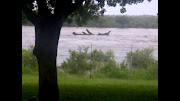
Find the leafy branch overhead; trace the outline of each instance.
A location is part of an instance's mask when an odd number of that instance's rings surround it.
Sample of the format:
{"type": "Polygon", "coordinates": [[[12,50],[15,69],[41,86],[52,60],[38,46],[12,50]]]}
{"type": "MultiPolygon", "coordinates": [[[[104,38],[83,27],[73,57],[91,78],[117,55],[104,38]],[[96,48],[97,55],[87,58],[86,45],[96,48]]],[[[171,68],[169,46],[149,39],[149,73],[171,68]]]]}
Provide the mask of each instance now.
{"type": "MultiPolygon", "coordinates": [[[[104,14],[106,12],[105,7],[106,6],[113,7],[117,6],[121,6],[120,12],[122,13],[126,12],[125,6],[128,4],[129,5],[141,3],[145,0],[23,0],[23,10],[26,15],[27,15],[29,20],[34,24],[36,24],[36,23],[40,17],[46,16],[51,17],[55,19],[57,19],[60,17],[64,17],[64,19],[69,18],[67,19],[70,23],[73,17],[78,24],[82,24],[86,23],[89,19],[92,19],[104,14]]],[[[152,0],[146,0],[150,2],[152,0]]]]}

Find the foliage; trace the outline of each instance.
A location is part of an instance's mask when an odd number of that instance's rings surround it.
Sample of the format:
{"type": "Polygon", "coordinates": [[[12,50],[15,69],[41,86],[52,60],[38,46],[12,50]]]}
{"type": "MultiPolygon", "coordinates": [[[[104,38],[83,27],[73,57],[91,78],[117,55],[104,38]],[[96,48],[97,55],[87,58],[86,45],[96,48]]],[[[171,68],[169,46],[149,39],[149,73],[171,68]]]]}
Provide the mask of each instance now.
{"type": "Polygon", "coordinates": [[[121,69],[123,70],[128,69],[128,65],[124,59],[120,64],[119,64],[121,69]]]}
{"type": "Polygon", "coordinates": [[[67,60],[68,61],[64,61],[60,67],[62,69],[66,72],[70,73],[71,74],[84,74],[87,70],[89,68],[88,57],[89,59],[89,54],[87,52],[88,47],[87,49],[86,47],[82,49],[82,47],[79,47],[79,51],[75,51],[69,50],[70,56],[67,60]]]}
{"type": "Polygon", "coordinates": [[[87,73],[90,69],[93,70],[99,69],[100,68],[105,65],[106,65],[106,62],[113,61],[111,62],[115,62],[114,57],[114,53],[110,50],[105,53],[100,50],[94,49],[96,50],[94,50],[90,53],[89,51],[88,53],[89,47],[79,47],[78,51],[73,50],[75,51],[70,50],[69,53],[70,53],[70,57],[65,61],[61,64],[60,68],[64,70],[64,71],[69,73],[72,74],[83,74],[87,73]]]}
{"type": "Polygon", "coordinates": [[[27,18],[25,14],[22,12],[22,25],[26,25],[31,26],[33,25],[27,18]]]}
{"type": "Polygon", "coordinates": [[[140,69],[133,69],[132,72],[132,79],[137,80],[137,79],[148,80],[158,80],[158,64],[156,63],[151,63],[153,64],[148,65],[147,69],[142,68],[140,69]]]}
{"type": "MultiPolygon", "coordinates": [[[[88,51],[89,47],[79,47],[78,51],[73,50],[75,51],[70,50],[70,57],[66,60],[68,61],[64,61],[60,67],[65,72],[70,74],[87,75],[88,71],[92,70],[92,78],[109,78],[128,79],[129,77],[129,68],[128,63],[130,62],[129,57],[130,59],[130,53],[127,53],[127,60],[125,60],[118,64],[115,60],[113,51],[110,50],[106,52],[104,52],[100,50],[94,49],[91,54],[88,51]]],[[[145,49],[141,51],[137,50],[135,51],[137,52],[133,52],[133,61],[134,59],[133,65],[134,69],[132,70],[133,74],[133,79],[157,79],[158,77],[158,66],[157,61],[154,60],[152,56],[153,49],[145,49]]]]}
{"type": "MultiPolygon", "coordinates": [[[[142,0],[83,0],[83,4],[74,12],[67,18],[70,19],[75,19],[76,24],[79,26],[81,26],[87,23],[88,20],[90,20],[98,18],[99,16],[104,14],[105,11],[106,13],[106,11],[104,7],[106,5],[110,7],[114,7],[118,6],[119,3],[119,6],[122,6],[122,9],[126,9],[123,7],[126,6],[127,3],[129,5],[141,3],[144,1],[142,0]]],[[[152,0],[146,0],[150,2],[152,0]]],[[[125,12],[120,12],[123,13],[125,12]]]]}
{"type": "Polygon", "coordinates": [[[158,79],[158,62],[156,61],[148,65],[147,70],[150,75],[151,73],[151,77],[148,79],[158,79]]]}
{"type": "MultiPolygon", "coordinates": [[[[157,18],[158,20],[157,16],[143,16],[145,15],[139,16],[121,16],[123,15],[119,16],[109,16],[105,15],[107,16],[99,16],[98,18],[94,19],[88,21],[87,24],[83,25],[85,27],[95,27],[112,28],[158,28],[157,18]]],[[[67,21],[66,23],[65,21],[64,26],[68,26],[67,21]]],[[[71,26],[76,22],[72,21],[74,23],[71,26]]],[[[73,26],[77,26],[79,25],[75,25],[73,26]]],[[[80,27],[82,27],[81,25],[80,27]]]]}
{"type": "Polygon", "coordinates": [[[120,69],[116,63],[116,62],[111,60],[107,62],[106,65],[105,65],[97,71],[99,73],[104,75],[104,77],[109,78],[113,78],[124,79],[128,79],[128,70],[126,69],[120,69]]]}
{"type": "Polygon", "coordinates": [[[33,55],[32,51],[33,47],[31,45],[30,49],[27,50],[25,49],[22,50],[22,66],[23,70],[22,68],[22,73],[26,73],[36,71],[38,70],[38,65],[36,57],[33,55]]]}
{"type": "MultiPolygon", "coordinates": [[[[31,15],[30,15],[27,13],[25,14],[29,15],[28,17],[32,16],[32,14],[39,15],[35,17],[42,16],[57,16],[61,15],[62,16],[66,16],[66,21],[69,23],[71,23],[73,19],[77,25],[80,26],[87,23],[88,20],[96,19],[97,18],[101,15],[103,15],[106,10],[104,7],[107,6],[112,7],[121,6],[120,12],[122,13],[126,12],[126,10],[125,6],[128,5],[136,4],[144,2],[144,0],[75,0],[74,4],[72,1],[73,0],[65,0],[61,1],[51,0],[42,1],[36,0],[23,0],[23,8],[24,12],[29,11],[31,11],[31,15]],[[66,12],[67,13],[62,13],[62,12],[66,12]]],[[[152,0],[146,0],[150,2],[152,0]]],[[[31,18],[31,20],[34,24],[34,22],[31,18]]]]}
{"type": "MultiPolygon", "coordinates": [[[[156,16],[98,16],[100,17],[87,21],[87,23],[78,27],[82,27],[97,27],[104,28],[102,27],[111,28],[158,28],[157,18],[158,19],[156,16]],[[126,20],[127,22],[124,21],[126,20]]],[[[64,22],[63,26],[68,27],[77,27],[79,26],[76,23],[74,19],[68,19],[64,22]]],[[[22,25],[32,25],[27,19],[22,12],[22,25]]]]}
{"type": "MultiPolygon", "coordinates": [[[[72,76],[73,78],[74,76],[89,77],[88,73],[91,69],[92,73],[92,75],[91,73],[92,78],[109,78],[124,79],[128,80],[130,71],[129,73],[128,59],[123,61],[120,63],[116,63],[114,54],[112,50],[105,52],[96,49],[92,50],[92,53],[89,52],[89,47],[85,46],[81,46],[83,47],[79,47],[77,51],[73,50],[75,51],[70,50],[70,55],[68,59],[61,64],[61,66],[58,66],[58,77],[68,77],[72,76]]],[[[138,66],[141,66],[137,68],[134,67],[132,70],[132,79],[135,80],[139,79],[146,80],[157,80],[158,78],[158,62],[154,60],[150,54],[152,54],[152,49],[145,49],[143,50],[137,50],[133,52],[133,56],[137,56],[140,58],[133,58],[138,60],[138,61],[134,61],[135,63],[138,62],[138,66]],[[143,67],[145,66],[146,68],[143,67]]],[[[33,46],[31,46],[28,50],[24,49],[23,48],[22,55],[22,73],[31,75],[38,74],[38,66],[36,58],[33,56],[32,52],[33,46]]]]}
{"type": "Polygon", "coordinates": [[[142,50],[137,49],[134,53],[133,51],[131,55],[131,53],[132,52],[128,52],[127,55],[126,59],[127,57],[127,61],[130,65],[131,63],[131,56],[132,56],[132,67],[135,68],[147,68],[148,66],[149,65],[155,62],[156,61],[153,57],[153,51],[155,51],[151,48],[146,48],[142,50]]]}

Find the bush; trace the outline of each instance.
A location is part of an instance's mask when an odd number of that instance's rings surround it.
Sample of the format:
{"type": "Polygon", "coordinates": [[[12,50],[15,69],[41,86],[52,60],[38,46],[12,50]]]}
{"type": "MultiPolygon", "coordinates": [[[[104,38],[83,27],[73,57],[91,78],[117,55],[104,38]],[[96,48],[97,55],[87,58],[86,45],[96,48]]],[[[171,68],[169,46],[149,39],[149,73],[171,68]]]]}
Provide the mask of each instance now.
{"type": "Polygon", "coordinates": [[[127,53],[127,63],[130,64],[131,62],[131,56],[132,54],[132,79],[142,79],[151,80],[149,79],[153,80],[151,79],[155,80],[153,79],[157,80],[158,78],[158,64],[157,59],[156,61],[153,57],[153,52],[154,50],[150,48],[148,48],[141,50],[136,50],[134,53],[133,51],[131,55],[131,52],[127,53]]]}
{"type": "MultiPolygon", "coordinates": [[[[75,51],[70,50],[70,55],[68,59],[62,63],[60,67],[58,67],[66,73],[64,74],[68,73],[72,75],[79,75],[83,76],[89,74],[91,69],[91,77],[94,78],[112,78],[123,79],[127,79],[129,78],[129,74],[130,72],[128,67],[129,59],[129,54],[128,52],[127,60],[122,61],[120,64],[116,63],[115,58],[114,60],[114,55],[113,51],[110,50],[106,52],[104,52],[100,50],[94,49],[91,54],[88,50],[89,50],[89,47],[79,47],[78,51],[73,50],[75,51]]],[[[132,79],[139,79],[148,80],[153,79],[157,80],[158,78],[158,65],[157,61],[153,59],[152,54],[153,50],[151,49],[145,49],[141,51],[138,50],[132,53],[133,57],[133,66],[134,68],[132,70],[132,79]],[[137,63],[137,67],[136,65],[137,63]]]]}
{"type": "Polygon", "coordinates": [[[68,74],[61,70],[58,70],[57,73],[58,77],[65,77],[70,76],[68,74]]]}
{"type": "Polygon", "coordinates": [[[153,61],[155,62],[153,63],[149,65],[148,64],[147,70],[150,75],[151,73],[151,77],[148,79],[158,79],[158,62],[157,61],[153,61]]]}
{"type": "Polygon", "coordinates": [[[26,73],[34,71],[37,71],[38,69],[38,65],[36,57],[33,55],[32,50],[33,47],[29,47],[31,48],[27,50],[25,49],[22,50],[22,73],[26,73]]]}
{"type": "Polygon", "coordinates": [[[132,54],[132,67],[135,68],[147,68],[148,66],[148,65],[152,64],[155,60],[153,57],[153,51],[155,50],[148,48],[141,50],[136,50],[134,53],[133,51],[131,55],[131,52],[128,52],[127,55],[127,61],[130,65],[131,61],[131,56],[132,54]]]}
{"type": "Polygon", "coordinates": [[[126,61],[124,60],[119,64],[121,69],[123,70],[127,70],[128,69],[128,65],[126,61]]]}
{"type": "Polygon", "coordinates": [[[89,56],[88,52],[87,54],[88,48],[89,47],[79,47],[79,49],[78,49],[79,51],[75,51],[69,50],[70,56],[67,60],[68,61],[63,61],[63,62],[60,67],[62,69],[66,72],[72,74],[78,74],[82,75],[86,73],[86,72],[89,68],[89,66],[90,66],[88,62],[89,56]]]}
{"type": "Polygon", "coordinates": [[[103,77],[107,78],[111,78],[124,79],[128,79],[128,73],[129,75],[128,70],[129,69],[121,68],[120,68],[118,64],[113,60],[111,60],[106,63],[105,64],[105,65],[98,70],[97,71],[95,74],[97,77],[98,78],[103,78],[101,77],[105,78],[103,77]]]}
{"type": "Polygon", "coordinates": [[[22,67],[22,74],[31,74],[35,75],[33,74],[37,75],[38,74],[38,70],[35,68],[26,67],[22,67]]]}
{"type": "Polygon", "coordinates": [[[100,50],[95,49],[95,50],[92,51],[92,53],[88,52],[89,48],[90,47],[79,47],[78,51],[73,50],[75,51],[70,50],[69,53],[70,53],[70,57],[65,61],[61,64],[60,68],[66,72],[70,74],[78,74],[82,75],[87,74],[90,70],[94,71],[92,70],[97,70],[101,68],[106,65],[106,63],[110,61],[115,62],[114,57],[114,53],[110,50],[106,52],[105,53],[100,50]]]}

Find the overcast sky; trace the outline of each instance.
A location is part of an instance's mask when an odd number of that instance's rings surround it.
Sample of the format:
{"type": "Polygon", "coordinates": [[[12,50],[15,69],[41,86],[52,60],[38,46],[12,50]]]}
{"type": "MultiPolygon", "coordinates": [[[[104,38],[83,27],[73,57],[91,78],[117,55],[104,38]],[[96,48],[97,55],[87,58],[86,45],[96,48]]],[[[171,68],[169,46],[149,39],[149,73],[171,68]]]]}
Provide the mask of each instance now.
{"type": "Polygon", "coordinates": [[[140,3],[136,5],[137,4],[130,5],[126,5],[125,7],[127,12],[123,13],[125,14],[120,13],[120,9],[123,8],[119,6],[115,7],[110,7],[106,6],[106,13],[105,11],[104,15],[154,15],[156,16],[158,12],[158,0],[153,0],[150,2],[146,1],[148,0],[143,0],[145,1],[142,3],[140,3]]]}

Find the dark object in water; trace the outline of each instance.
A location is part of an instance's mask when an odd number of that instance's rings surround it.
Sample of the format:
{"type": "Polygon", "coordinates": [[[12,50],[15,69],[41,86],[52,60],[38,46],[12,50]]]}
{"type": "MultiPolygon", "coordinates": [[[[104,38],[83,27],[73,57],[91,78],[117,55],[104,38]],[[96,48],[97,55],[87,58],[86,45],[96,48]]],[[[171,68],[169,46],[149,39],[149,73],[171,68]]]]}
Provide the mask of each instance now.
{"type": "Polygon", "coordinates": [[[89,35],[87,33],[83,32],[81,32],[85,35],[89,35]]]}
{"type": "Polygon", "coordinates": [[[82,35],[84,34],[79,34],[74,32],[71,34],[76,35],[82,35]]]}
{"type": "Polygon", "coordinates": [[[87,31],[89,35],[93,35],[92,31],[91,33],[87,28],[86,31],[87,31]]]}
{"type": "Polygon", "coordinates": [[[145,37],[149,37],[147,36],[142,36],[145,37]]]}
{"type": "Polygon", "coordinates": [[[79,33],[81,34],[74,32],[71,34],[75,35],[110,35],[108,34],[112,31],[110,31],[106,33],[102,33],[94,34],[87,29],[85,30],[89,33],[81,32],[84,34],[79,33]]]}
{"type": "Polygon", "coordinates": [[[106,33],[98,33],[98,35],[110,35],[108,34],[112,31],[110,31],[106,33]]]}

